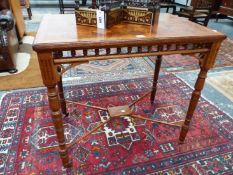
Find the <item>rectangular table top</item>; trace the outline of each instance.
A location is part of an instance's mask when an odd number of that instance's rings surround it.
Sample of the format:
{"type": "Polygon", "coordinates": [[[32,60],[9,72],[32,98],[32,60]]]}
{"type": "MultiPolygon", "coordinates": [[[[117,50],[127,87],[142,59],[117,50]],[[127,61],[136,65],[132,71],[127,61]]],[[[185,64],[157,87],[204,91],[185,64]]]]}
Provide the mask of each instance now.
{"type": "Polygon", "coordinates": [[[177,42],[186,40],[190,41],[194,40],[203,41],[219,41],[224,39],[226,37],[221,33],[217,32],[183,18],[173,15],[166,13],[160,13],[159,20],[158,24],[151,26],[135,24],[123,23],[118,24],[108,29],[99,29],[95,27],[87,26],[76,25],[75,14],[51,15],[46,15],[44,16],[37,33],[34,43],[34,50],[39,51],[45,50],[49,50],[54,48],[59,49],[64,49],[70,47],[87,47],[91,45],[104,45],[125,44],[131,45],[137,42],[141,43],[156,42],[177,42]]]}

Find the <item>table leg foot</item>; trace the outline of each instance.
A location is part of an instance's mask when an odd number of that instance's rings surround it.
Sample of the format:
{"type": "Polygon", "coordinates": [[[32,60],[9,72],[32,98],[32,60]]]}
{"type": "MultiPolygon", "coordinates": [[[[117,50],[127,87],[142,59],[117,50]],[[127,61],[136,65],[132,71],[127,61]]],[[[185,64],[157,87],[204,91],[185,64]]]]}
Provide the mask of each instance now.
{"type": "Polygon", "coordinates": [[[66,164],[65,163],[64,168],[73,168],[73,161],[71,160],[66,164]]]}
{"type": "Polygon", "coordinates": [[[179,138],[179,142],[180,144],[184,143],[186,136],[188,132],[189,126],[183,125],[181,129],[180,135],[179,138]]]}
{"type": "Polygon", "coordinates": [[[67,118],[69,115],[69,113],[65,113],[67,114],[64,114],[64,118],[67,118]]]}

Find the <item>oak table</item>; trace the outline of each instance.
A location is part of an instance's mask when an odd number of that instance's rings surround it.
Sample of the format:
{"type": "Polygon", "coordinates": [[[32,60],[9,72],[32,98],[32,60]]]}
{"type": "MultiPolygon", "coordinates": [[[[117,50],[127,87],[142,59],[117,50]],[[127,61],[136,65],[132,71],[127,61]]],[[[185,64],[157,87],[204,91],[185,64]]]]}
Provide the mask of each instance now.
{"type": "Polygon", "coordinates": [[[44,85],[47,87],[49,104],[54,125],[58,139],[60,156],[64,167],[67,168],[73,166],[69,158],[64,133],[63,120],[63,116],[67,114],[62,85],[62,73],[73,66],[87,62],[91,60],[103,60],[107,59],[135,57],[152,56],[157,56],[153,85],[151,96],[151,102],[153,102],[155,97],[157,80],[158,80],[159,70],[161,63],[161,55],[180,54],[192,54],[199,60],[200,70],[191,98],[186,116],[185,121],[181,123],[181,130],[179,139],[180,143],[184,142],[194,111],[196,107],[204,85],[208,70],[213,67],[221,42],[225,39],[225,35],[202,26],[182,18],[169,14],[160,13],[159,22],[153,26],[123,23],[114,26],[107,30],[99,29],[92,27],[76,25],[75,14],[57,15],[47,15],[43,18],[36,36],[33,47],[37,53],[44,85]],[[61,64],[72,64],[67,69],[61,64]],[[64,51],[69,51],[70,54],[64,54],[64,51]],[[89,52],[94,49],[96,52],[89,52]]]}

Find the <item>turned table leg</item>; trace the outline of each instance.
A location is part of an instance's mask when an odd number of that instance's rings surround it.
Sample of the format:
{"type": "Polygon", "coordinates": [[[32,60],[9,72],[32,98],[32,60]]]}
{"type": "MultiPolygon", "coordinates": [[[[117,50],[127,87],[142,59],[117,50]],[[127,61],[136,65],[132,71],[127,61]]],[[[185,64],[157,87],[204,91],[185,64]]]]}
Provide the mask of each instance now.
{"type": "Polygon", "coordinates": [[[157,56],[155,67],[153,81],[153,86],[150,99],[151,103],[151,105],[154,101],[157,89],[157,85],[160,69],[162,60],[162,56],[157,56]]]}
{"type": "MultiPolygon", "coordinates": [[[[38,58],[40,66],[41,73],[44,84],[47,88],[48,92],[48,96],[49,106],[51,111],[51,115],[53,122],[58,141],[59,151],[63,166],[66,168],[68,168],[72,167],[72,163],[69,158],[67,149],[66,145],[66,141],[64,133],[63,118],[61,106],[63,105],[60,102],[57,86],[62,86],[61,79],[59,72],[56,68],[57,67],[53,64],[53,60],[52,53],[50,52],[38,52],[38,58]]],[[[61,87],[61,91],[62,93],[60,95],[64,94],[63,93],[63,89],[61,87]]]]}
{"type": "Polygon", "coordinates": [[[198,76],[197,80],[195,84],[194,90],[192,94],[188,109],[185,120],[182,126],[179,138],[180,143],[183,143],[187,134],[189,127],[191,121],[196,107],[198,102],[201,95],[201,92],[204,86],[205,80],[206,79],[208,70],[214,66],[214,63],[219,49],[221,44],[221,42],[217,42],[212,44],[210,50],[208,54],[203,57],[200,61],[200,72],[198,76]]]}
{"type": "Polygon", "coordinates": [[[189,130],[189,126],[193,116],[193,114],[198,102],[201,95],[201,92],[204,86],[205,80],[207,75],[208,69],[202,68],[198,76],[198,78],[196,82],[194,91],[193,91],[191,99],[189,105],[185,120],[183,125],[182,126],[179,138],[180,143],[183,143],[187,134],[188,130],[189,130]]]}
{"type": "Polygon", "coordinates": [[[63,119],[62,118],[61,109],[59,101],[59,99],[57,91],[55,84],[54,86],[49,86],[47,87],[48,91],[48,95],[49,105],[51,110],[54,126],[57,136],[59,147],[59,151],[62,162],[64,167],[67,168],[71,167],[72,165],[71,160],[70,162],[69,158],[66,145],[66,141],[64,133],[63,119]]]}

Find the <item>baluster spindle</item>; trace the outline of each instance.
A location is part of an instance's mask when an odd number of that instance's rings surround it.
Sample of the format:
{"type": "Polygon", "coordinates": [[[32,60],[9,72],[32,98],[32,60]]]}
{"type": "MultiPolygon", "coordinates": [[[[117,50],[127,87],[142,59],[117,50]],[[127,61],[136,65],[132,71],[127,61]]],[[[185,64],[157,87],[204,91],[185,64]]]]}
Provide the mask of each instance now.
{"type": "Polygon", "coordinates": [[[159,45],[157,48],[157,50],[158,52],[163,51],[163,45],[159,45]]]}
{"type": "Polygon", "coordinates": [[[152,52],[152,46],[148,46],[148,51],[149,53],[152,52]]]}
{"type": "Polygon", "coordinates": [[[110,55],[110,48],[106,48],[106,55],[110,55]]]}
{"type": "Polygon", "coordinates": [[[95,49],[95,55],[98,56],[99,56],[99,49],[95,49]]]}
{"type": "Polygon", "coordinates": [[[152,46],[152,51],[155,52],[159,51],[159,46],[152,46]]]}
{"type": "Polygon", "coordinates": [[[142,46],[138,46],[138,53],[141,53],[142,51],[142,46]]]}
{"type": "Polygon", "coordinates": [[[54,58],[59,58],[63,57],[63,52],[61,51],[54,51],[53,54],[54,58]]]}
{"type": "Polygon", "coordinates": [[[132,47],[128,47],[128,53],[131,53],[132,51],[132,47]]]}
{"type": "Polygon", "coordinates": [[[172,44],[168,44],[167,46],[167,50],[170,51],[172,46],[172,44]]]}
{"type": "Polygon", "coordinates": [[[121,54],[121,48],[117,48],[117,54],[121,54]]]}
{"type": "Polygon", "coordinates": [[[87,49],[83,50],[83,56],[86,57],[87,55],[87,50],[85,50],[87,49]]]}
{"type": "Polygon", "coordinates": [[[198,44],[194,44],[193,46],[195,50],[196,49],[198,48],[198,44]]]}
{"type": "Polygon", "coordinates": [[[71,50],[71,56],[74,57],[76,56],[76,51],[75,50],[71,50]]]}

